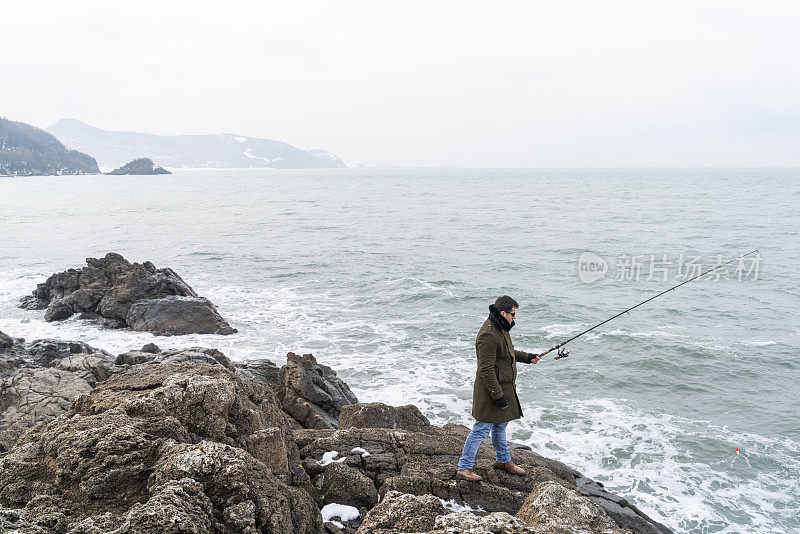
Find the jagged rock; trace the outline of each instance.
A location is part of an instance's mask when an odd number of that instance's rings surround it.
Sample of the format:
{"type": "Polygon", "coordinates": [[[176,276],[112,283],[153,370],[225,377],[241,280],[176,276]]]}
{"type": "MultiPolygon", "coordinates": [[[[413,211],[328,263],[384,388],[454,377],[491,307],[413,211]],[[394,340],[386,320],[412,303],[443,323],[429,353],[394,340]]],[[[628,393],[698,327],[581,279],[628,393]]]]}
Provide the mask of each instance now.
{"type": "Polygon", "coordinates": [[[5,336],[12,340],[12,346],[2,350],[0,362],[0,451],[8,449],[24,431],[37,422],[57,417],[68,410],[72,399],[89,392],[99,383],[109,378],[112,374],[124,371],[130,366],[142,363],[202,363],[210,365],[219,365],[231,371],[235,369],[229,359],[217,349],[197,347],[186,349],[172,349],[157,354],[133,351],[119,355],[115,358],[108,353],[81,342],[47,339],[37,340],[25,346],[18,340],[5,336]]]}
{"type": "Polygon", "coordinates": [[[0,507],[0,532],[15,534],[46,534],[45,530],[37,525],[31,523],[26,520],[24,510],[16,509],[6,509],[0,507]]]}
{"type": "MultiPolygon", "coordinates": [[[[346,458],[344,464],[358,470],[373,481],[384,499],[390,491],[419,495],[429,494],[445,500],[452,500],[475,509],[516,514],[532,490],[541,482],[553,482],[573,491],[577,491],[576,482],[585,477],[560,462],[540,456],[526,448],[509,443],[513,461],[527,470],[527,476],[515,476],[494,467],[494,452],[487,440],[479,448],[474,469],[485,479],[479,484],[455,479],[455,469],[469,428],[458,425],[448,424],[443,427],[429,426],[417,431],[379,428],[356,428],[333,430],[309,429],[297,432],[296,436],[303,464],[315,485],[326,471],[318,462],[326,452],[335,451],[346,458]],[[367,457],[350,452],[357,446],[370,453],[367,457]]],[[[638,510],[630,507],[642,524],[632,532],[652,534],[649,529],[661,527],[638,510]]],[[[611,514],[619,503],[606,499],[598,505],[611,514]]]]}
{"type": "Polygon", "coordinates": [[[409,533],[432,534],[460,533],[489,534],[541,534],[542,531],[534,530],[521,521],[504,512],[494,512],[480,516],[467,512],[452,513],[444,507],[439,499],[431,495],[414,495],[391,491],[365,517],[356,534],[386,534],[409,533]]]}
{"type": "Polygon", "coordinates": [[[70,269],[60,273],[56,273],[50,276],[45,283],[38,284],[37,289],[33,291],[32,295],[28,296],[22,298],[20,306],[25,309],[43,309],[47,308],[51,301],[63,299],[75,291],[80,287],[79,282],[81,271],[76,269],[70,269]]]}
{"type": "MultiPolygon", "coordinates": [[[[301,489],[284,485],[274,477],[265,464],[255,461],[251,456],[241,449],[205,439],[197,445],[182,443],[165,446],[150,478],[148,491],[156,496],[163,491],[163,486],[178,481],[186,482],[195,481],[204,489],[200,495],[207,498],[211,506],[197,506],[197,512],[190,514],[210,521],[214,527],[210,532],[264,532],[285,533],[292,532],[305,533],[320,532],[323,527],[319,510],[308,493],[301,489]]],[[[163,499],[158,499],[155,503],[148,502],[143,508],[161,509],[163,499]]],[[[140,517],[143,510],[132,508],[127,517],[140,517]]]]}
{"type": "Polygon", "coordinates": [[[129,366],[147,363],[160,363],[156,361],[157,355],[156,353],[135,350],[120,354],[116,357],[115,364],[122,366],[129,366]]]}
{"type": "Polygon", "coordinates": [[[53,339],[40,339],[32,342],[25,347],[26,353],[26,358],[32,366],[48,367],[52,365],[54,361],[73,355],[81,354],[96,355],[101,356],[105,359],[111,359],[111,355],[102,349],[98,349],[80,341],[68,341],[53,339]]]}
{"type": "Polygon", "coordinates": [[[338,420],[339,428],[392,428],[410,430],[418,430],[430,426],[430,422],[415,405],[407,405],[395,407],[378,402],[372,403],[361,403],[346,405],[342,407],[338,420]]]}
{"type": "Polygon", "coordinates": [[[15,341],[12,337],[7,335],[0,330],[0,350],[11,348],[14,345],[15,341]]]}
{"type": "Polygon", "coordinates": [[[136,365],[144,363],[203,363],[211,365],[221,365],[232,372],[236,370],[230,359],[217,349],[201,347],[193,347],[185,349],[171,349],[157,352],[143,351],[130,351],[116,356],[115,365],[136,365]]]}
{"type": "Polygon", "coordinates": [[[107,357],[89,354],[73,354],[55,361],[50,368],[70,372],[87,382],[90,387],[94,387],[98,383],[108,378],[113,373],[111,361],[107,357]]]}
{"type": "Polygon", "coordinates": [[[9,449],[21,434],[38,422],[54,418],[68,411],[72,398],[87,393],[99,382],[111,375],[112,357],[107,353],[80,342],[61,341],[47,339],[32,342],[27,347],[17,346],[14,353],[19,357],[13,361],[5,361],[6,365],[0,370],[0,452],[9,449]]]}
{"type": "MultiPolygon", "coordinates": [[[[469,428],[459,425],[432,426],[414,406],[392,407],[377,403],[335,405],[350,391],[331,369],[317,364],[313,357],[290,354],[279,375],[283,398],[330,419],[336,414],[351,428],[310,428],[294,431],[296,412],[288,415],[269,384],[242,377],[251,367],[236,367],[219,351],[207,348],[132,351],[113,357],[84,343],[39,340],[27,345],[7,335],[0,336],[0,506],[26,513],[21,527],[68,534],[119,532],[342,532],[352,534],[362,519],[345,523],[341,530],[332,523],[322,524],[318,504],[333,502],[359,507],[365,527],[370,507],[378,518],[383,504],[402,494],[411,511],[418,506],[417,496],[455,501],[489,515],[481,518],[467,512],[414,512],[428,521],[415,527],[431,534],[459,532],[550,532],[551,525],[577,519],[589,502],[599,505],[589,527],[627,528],[638,534],[667,534],[669,529],[653,521],[630,503],[561,463],[533,453],[530,448],[509,442],[513,460],[529,472],[522,478],[494,468],[494,452],[487,441],[479,448],[475,469],[485,479],[478,484],[455,479],[455,467],[469,428]],[[547,488],[548,499],[562,499],[557,514],[530,516],[544,507],[524,504],[542,496],[536,489],[547,488]],[[319,460],[332,450],[345,460],[322,465],[319,460]],[[518,513],[535,524],[529,526],[508,515],[518,513]],[[28,408],[38,417],[25,419],[28,408]]],[[[367,532],[401,532],[390,524],[367,532]]],[[[395,523],[414,516],[398,514],[395,523]]],[[[252,369],[263,369],[261,359],[252,369]]]]}
{"type": "Polygon", "coordinates": [[[601,484],[585,477],[578,477],[575,482],[579,493],[601,507],[618,525],[638,534],[670,534],[671,530],[663,524],[654,521],[626,499],[606,491],[601,484]]]}
{"type": "Polygon", "coordinates": [[[299,449],[302,449],[316,440],[322,438],[328,438],[332,436],[336,433],[336,429],[306,429],[302,428],[294,431],[295,441],[299,449]]]}
{"type": "Polygon", "coordinates": [[[59,299],[57,300],[53,300],[48,306],[45,312],[45,320],[49,322],[66,319],[74,314],[72,305],[65,299],[59,299]]]}
{"type": "MultiPolygon", "coordinates": [[[[192,478],[185,477],[178,480],[171,480],[149,490],[151,496],[146,502],[134,504],[125,516],[125,520],[119,529],[120,532],[141,534],[178,533],[192,532],[197,534],[204,533],[212,534],[214,524],[210,518],[213,517],[213,502],[204,492],[204,486],[192,478]]],[[[113,520],[95,525],[96,519],[89,518],[73,530],[93,532],[108,532],[109,523],[113,524],[113,520]]]]}
{"type": "Polygon", "coordinates": [[[271,389],[260,383],[237,376],[220,365],[162,363],[158,365],[139,366],[119,374],[100,384],[90,395],[74,400],[73,411],[79,413],[99,413],[114,406],[125,405],[127,413],[140,415],[168,413],[179,420],[193,436],[203,437],[227,444],[242,447],[258,459],[270,466],[277,477],[292,483],[305,484],[308,479],[299,466],[300,460],[291,429],[286,425],[283,414],[271,389]],[[264,444],[281,447],[270,451],[264,444]]]}
{"type": "Polygon", "coordinates": [[[138,365],[101,383],[89,394],[76,399],[67,415],[37,425],[19,439],[15,447],[0,458],[0,505],[25,509],[28,521],[38,524],[45,519],[63,532],[283,532],[323,533],[321,515],[309,492],[308,478],[299,466],[299,458],[293,437],[272,391],[267,385],[237,376],[220,365],[162,363],[158,365],[138,365]]]}
{"type": "Polygon", "coordinates": [[[302,446],[300,453],[306,469],[314,481],[322,475],[325,469],[318,463],[326,452],[335,451],[346,458],[344,463],[359,470],[373,481],[382,495],[391,490],[416,494],[432,494],[446,500],[454,499],[475,508],[515,513],[538,481],[560,478],[550,466],[567,478],[560,479],[574,487],[575,473],[564,465],[539,456],[529,451],[512,450],[514,461],[530,471],[528,477],[518,477],[493,468],[494,452],[486,442],[479,448],[476,469],[486,479],[480,485],[458,480],[455,476],[456,465],[465,441],[458,427],[441,428],[432,426],[421,432],[375,428],[339,430],[335,432],[320,430],[309,430],[298,434],[302,446]],[[351,451],[357,446],[370,453],[365,457],[351,451]]]}
{"type": "Polygon", "coordinates": [[[424,495],[418,496],[391,491],[385,495],[383,500],[368,512],[355,534],[389,534],[401,532],[416,533],[430,531],[434,526],[438,516],[447,514],[448,512],[439,499],[431,495],[424,495]]]}
{"type": "Polygon", "coordinates": [[[81,275],[81,281],[86,279],[90,282],[85,288],[90,292],[102,297],[93,310],[105,317],[124,321],[132,305],[141,300],[159,298],[173,295],[193,297],[198,296],[190,286],[170,268],[156,269],[151,262],[131,264],[118,255],[108,258],[114,253],[109,253],[102,260],[86,261],[89,265],[87,276],[81,275]],[[102,293],[103,287],[110,287],[106,292],[102,293]]]}
{"type": "Polygon", "coordinates": [[[158,335],[170,336],[190,333],[227,335],[237,332],[219,314],[217,310],[209,300],[201,297],[168,296],[163,298],[139,300],[130,307],[125,321],[134,331],[145,331],[158,335]]]}
{"type": "Polygon", "coordinates": [[[399,475],[388,478],[381,488],[381,494],[393,490],[405,493],[422,494],[430,493],[446,500],[453,499],[474,508],[511,513],[516,513],[532,487],[544,480],[568,483],[559,479],[549,470],[540,466],[530,465],[527,459],[517,458],[516,462],[524,467],[529,474],[524,477],[516,477],[493,467],[493,459],[482,458],[476,462],[475,470],[484,476],[484,482],[477,484],[454,480],[455,466],[450,461],[437,463],[435,459],[431,461],[410,461],[403,466],[399,475]]]}
{"type": "Polygon", "coordinates": [[[157,354],[161,352],[161,350],[156,344],[152,343],[148,343],[143,346],[140,350],[143,352],[148,353],[157,354]]]}
{"type": "Polygon", "coordinates": [[[268,359],[258,358],[260,359],[250,359],[236,362],[235,365],[237,373],[243,376],[267,383],[271,387],[276,390],[278,389],[280,382],[278,366],[268,359]]]}
{"type": "Polygon", "coordinates": [[[279,376],[280,383],[277,392],[284,410],[305,428],[338,428],[337,419],[343,406],[359,402],[356,397],[349,388],[330,367],[319,364],[311,354],[299,355],[288,352],[287,363],[280,369],[279,376]]]}
{"type": "Polygon", "coordinates": [[[352,506],[359,508],[371,508],[379,501],[379,495],[372,480],[358,470],[342,463],[334,462],[326,466],[321,489],[323,504],[334,503],[352,506]]]}
{"type": "Polygon", "coordinates": [[[27,356],[27,351],[24,346],[25,339],[21,338],[15,338],[0,331],[0,373],[2,373],[3,368],[3,364],[9,364],[17,359],[27,356]]]}
{"type": "Polygon", "coordinates": [[[484,516],[477,516],[470,513],[453,513],[437,517],[433,529],[427,534],[447,534],[456,532],[462,534],[543,534],[543,531],[534,530],[518,519],[504,512],[494,512],[484,516]]]}
{"type": "Polygon", "coordinates": [[[109,253],[101,259],[87,258],[87,266],[80,269],[72,269],[51,275],[44,283],[39,284],[32,294],[21,299],[20,307],[27,309],[47,309],[45,319],[49,321],[60,320],[79,312],[82,318],[92,319],[99,324],[113,328],[130,326],[138,330],[151,331],[158,335],[176,335],[192,333],[207,333],[230,334],[236,332],[218,313],[215,307],[206,299],[201,299],[187,283],[170,268],[156,269],[152,262],[130,263],[117,253],[109,253]]]}
{"type": "Polygon", "coordinates": [[[535,488],[526,499],[516,516],[528,525],[534,527],[534,532],[538,533],[567,534],[630,534],[629,530],[619,527],[602,509],[587,498],[580,495],[574,489],[570,489],[554,482],[543,482],[535,488]]]}

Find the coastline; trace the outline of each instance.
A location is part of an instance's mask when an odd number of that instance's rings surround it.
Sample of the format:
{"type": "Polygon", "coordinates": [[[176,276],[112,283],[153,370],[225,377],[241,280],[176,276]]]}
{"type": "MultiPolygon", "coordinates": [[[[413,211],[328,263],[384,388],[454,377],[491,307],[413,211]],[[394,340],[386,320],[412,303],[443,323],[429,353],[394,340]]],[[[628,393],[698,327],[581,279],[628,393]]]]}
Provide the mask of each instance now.
{"type": "Polygon", "coordinates": [[[680,173],[676,172],[564,173],[513,172],[495,176],[499,188],[515,187],[517,203],[527,206],[551,205],[569,190],[576,196],[558,209],[557,220],[543,220],[524,212],[523,225],[542,229],[533,234],[516,229],[490,254],[479,253],[486,233],[498,230],[485,219],[498,200],[481,197],[485,175],[481,170],[459,174],[402,172],[402,176],[350,181],[346,172],[330,174],[353,186],[335,192],[309,173],[289,172],[262,181],[234,171],[230,173],[187,173],[182,183],[64,178],[3,182],[9,204],[0,218],[11,233],[0,280],[3,315],[0,330],[27,338],[79,339],[117,354],[155,339],[148,332],[103,329],[78,318],[47,324],[39,314],[17,308],[17,300],[52,273],[80,265],[85,257],[117,250],[132,260],[152,259],[158,267],[172,266],[241,333],[234,336],[193,335],[157,341],[161,347],[215,346],[235,361],[258,355],[282,364],[288,351],[312,352],[350,384],[360,400],[417,405],[435,424],[468,423],[471,380],[474,375],[474,330],[485,317],[484,301],[512,277],[512,293],[522,305],[523,320],[515,330],[515,344],[526,350],[544,349],[658,288],[657,282],[608,282],[586,286],[577,283],[573,264],[585,245],[598,252],[663,252],[733,250],[745,242],[757,242],[765,219],[779,240],[764,251],[770,272],[756,283],[710,283],[641,312],[575,347],[572,357],[522,372],[520,388],[526,416],[509,428],[509,438],[528,445],[541,455],[557,458],[640,505],[652,517],[686,533],[717,529],[792,531],[796,526],[798,435],[793,419],[798,399],[782,396],[765,403],[765,387],[794,391],[798,334],[787,318],[797,315],[797,298],[789,277],[798,254],[787,237],[795,233],[796,217],[771,219],[769,214],[789,208],[796,173],[746,172],[680,173]],[[702,199],[728,194],[731,202],[715,206],[720,219],[745,222],[703,237],[703,221],[691,215],[702,205],[681,192],[691,181],[702,199]],[[666,213],[650,200],[611,193],[624,187],[651,188],[671,207],[666,213]],[[650,214],[629,227],[635,239],[624,246],[614,231],[622,213],[650,214]],[[491,258],[511,252],[513,243],[527,243],[518,266],[497,271],[491,258]],[[645,232],[650,217],[667,215],[673,226],[665,234],[645,232]],[[443,208],[445,214],[433,229],[423,217],[443,208]],[[160,237],[147,230],[155,226],[169,232],[160,237]],[[748,329],[731,328],[733,316],[748,329]],[[442,188],[463,193],[435,196],[442,188]],[[53,205],[52,214],[41,213],[41,205],[53,205]],[[588,227],[586,213],[598,216],[588,227]],[[251,228],[247,236],[234,229],[251,228]]]}
{"type": "MultiPolygon", "coordinates": [[[[378,403],[360,403],[331,368],[318,364],[313,356],[289,354],[281,369],[264,359],[233,363],[217,350],[198,348],[162,351],[155,344],[114,356],[83,343],[41,340],[29,343],[3,335],[2,340],[4,398],[19,401],[0,415],[1,455],[0,502],[5,509],[0,516],[34,531],[48,521],[67,527],[117,528],[128,524],[126,532],[149,532],[145,527],[131,527],[146,510],[163,505],[164,492],[170,492],[170,502],[197,514],[191,521],[224,524],[236,529],[247,523],[261,532],[279,532],[256,517],[244,518],[203,508],[193,509],[192,490],[216,500],[208,478],[194,468],[197,454],[218,466],[214,472],[228,472],[244,462],[259,473],[257,480],[294,501],[280,523],[296,532],[336,532],[333,522],[323,524],[318,511],[329,503],[358,508],[360,517],[340,523],[339,532],[353,532],[410,495],[434,495],[444,503],[452,500],[451,509],[429,517],[433,533],[438,521],[487,524],[501,519],[519,527],[511,532],[542,532],[546,521],[580,521],[580,508],[594,502],[606,528],[586,532],[607,532],[609,518],[633,532],[664,533],[672,531],[648,518],[632,504],[557,461],[537,455],[521,444],[510,444],[515,461],[531,471],[525,478],[496,472],[490,467],[493,455],[488,444],[482,444],[476,468],[487,480],[478,484],[454,480],[454,463],[468,429],[459,425],[432,426],[415,405],[393,407],[378,403]],[[565,490],[576,503],[557,508],[559,516],[537,517],[546,508],[530,503],[565,490]],[[50,397],[71,398],[71,402],[48,402],[48,410],[26,412],[30,395],[40,395],[44,383],[51,384],[50,397]],[[149,461],[136,452],[139,432],[154,438],[149,461]],[[60,473],[55,479],[38,475],[47,464],[60,473]],[[515,520],[491,513],[521,514],[515,520]],[[129,480],[120,486],[109,486],[113,480],[129,480]],[[114,501],[116,512],[109,512],[108,503],[114,501]],[[87,438],[100,432],[106,439],[87,438]],[[152,477],[162,472],[159,486],[152,477]]],[[[249,493],[238,495],[237,510],[270,506],[249,493]]],[[[236,474],[214,477],[214,484],[235,490],[236,474]]],[[[409,517],[425,517],[424,503],[413,501],[409,517]]]]}

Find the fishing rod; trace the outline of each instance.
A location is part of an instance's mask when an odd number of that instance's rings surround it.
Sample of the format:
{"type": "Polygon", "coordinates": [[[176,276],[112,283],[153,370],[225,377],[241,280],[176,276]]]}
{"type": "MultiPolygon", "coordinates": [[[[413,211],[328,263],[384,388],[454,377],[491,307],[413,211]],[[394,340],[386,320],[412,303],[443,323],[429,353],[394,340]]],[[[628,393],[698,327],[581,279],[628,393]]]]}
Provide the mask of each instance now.
{"type": "Polygon", "coordinates": [[[538,359],[555,350],[558,351],[554,359],[564,358],[569,356],[569,352],[561,347],[574,340],[606,323],[664,294],[677,288],[702,276],[743,258],[758,252],[757,249],[750,252],[697,275],[679,284],[661,292],[615,315],[580,333],[536,356],[538,359]]]}

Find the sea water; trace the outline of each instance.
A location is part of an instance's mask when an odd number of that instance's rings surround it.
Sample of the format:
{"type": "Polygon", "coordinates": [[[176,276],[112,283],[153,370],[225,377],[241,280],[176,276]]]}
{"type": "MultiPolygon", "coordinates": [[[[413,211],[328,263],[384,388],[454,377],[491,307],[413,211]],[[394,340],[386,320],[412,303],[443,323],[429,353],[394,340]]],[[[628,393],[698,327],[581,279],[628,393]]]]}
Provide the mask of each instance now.
{"type": "Polygon", "coordinates": [[[181,170],[169,176],[78,176],[0,178],[0,330],[15,337],[79,339],[116,354],[155,341],[160,347],[215,346],[234,360],[264,356],[281,365],[287,352],[309,353],[336,370],[363,402],[415,403],[432,422],[470,424],[471,393],[476,364],[473,339],[495,297],[508,293],[520,303],[512,336],[518,350],[541,351],[689,277],[688,264],[706,269],[757,248],[745,270],[738,261],[646,304],[569,344],[570,357],[519,366],[517,385],[524,417],[509,424],[509,437],[595,478],[677,532],[800,532],[800,289],[800,211],[800,169],[744,169],[458,170],[389,168],[320,170],[181,170]],[[239,333],[231,336],[197,335],[157,338],[147,333],[103,329],[77,318],[46,324],[42,312],[17,309],[18,300],[54,272],[82,267],[86,257],[100,257],[110,251],[175,270],[201,295],[210,298],[239,333]]]}

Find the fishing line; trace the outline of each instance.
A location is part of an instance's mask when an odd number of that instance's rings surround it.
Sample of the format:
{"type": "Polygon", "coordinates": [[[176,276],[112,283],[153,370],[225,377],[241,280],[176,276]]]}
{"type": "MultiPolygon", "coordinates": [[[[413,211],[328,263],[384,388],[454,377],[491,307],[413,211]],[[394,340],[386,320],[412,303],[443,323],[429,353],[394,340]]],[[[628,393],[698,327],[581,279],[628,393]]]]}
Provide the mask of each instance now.
{"type": "Polygon", "coordinates": [[[738,261],[759,251],[757,249],[731,260],[699,274],[681,283],[663,291],[617,314],[566,340],[556,345],[544,352],[536,356],[540,358],[557,349],[557,355],[553,359],[561,359],[569,356],[569,352],[561,347],[574,340],[606,323],[656,298],[683,285],[736,261],[738,261]]]}

